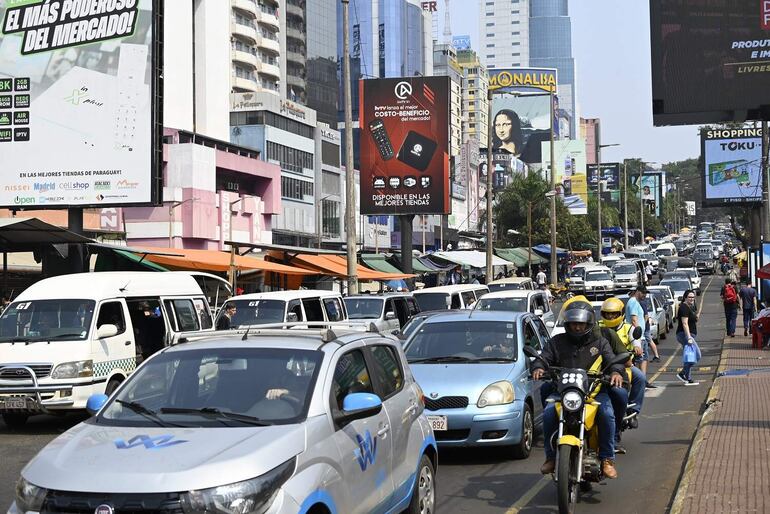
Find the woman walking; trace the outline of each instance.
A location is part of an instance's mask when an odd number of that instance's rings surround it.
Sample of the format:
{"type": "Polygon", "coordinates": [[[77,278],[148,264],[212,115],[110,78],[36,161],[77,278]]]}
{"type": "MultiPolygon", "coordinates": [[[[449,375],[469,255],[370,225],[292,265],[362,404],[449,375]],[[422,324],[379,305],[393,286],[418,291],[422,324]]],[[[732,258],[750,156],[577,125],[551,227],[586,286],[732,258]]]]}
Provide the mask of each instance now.
{"type": "Polygon", "coordinates": [[[700,350],[697,345],[695,338],[697,334],[697,325],[698,317],[696,311],[695,303],[696,293],[692,290],[686,290],[683,296],[684,301],[680,306],[677,316],[678,324],[676,336],[678,342],[683,346],[683,369],[675,376],[686,385],[698,385],[698,382],[693,381],[691,377],[691,368],[700,359],[700,350]]]}

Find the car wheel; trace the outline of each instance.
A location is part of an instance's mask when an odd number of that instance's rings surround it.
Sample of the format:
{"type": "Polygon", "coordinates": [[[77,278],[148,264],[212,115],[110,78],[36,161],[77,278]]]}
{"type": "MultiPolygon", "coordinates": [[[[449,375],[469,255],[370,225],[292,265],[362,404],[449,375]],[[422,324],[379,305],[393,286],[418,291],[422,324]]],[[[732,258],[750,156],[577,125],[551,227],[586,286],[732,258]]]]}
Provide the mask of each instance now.
{"type": "Polygon", "coordinates": [[[512,449],[512,455],[514,459],[524,459],[528,458],[531,452],[534,436],[534,425],[531,407],[525,403],[522,419],[521,439],[518,444],[514,445],[512,449]]]}
{"type": "Polygon", "coordinates": [[[421,458],[415,482],[412,493],[412,497],[408,508],[405,512],[409,514],[433,514],[435,511],[436,486],[435,472],[432,462],[424,453],[421,458]]]}
{"type": "Polygon", "coordinates": [[[2,418],[5,424],[8,428],[15,429],[19,429],[23,427],[26,423],[30,415],[23,413],[3,413],[2,418]]]}

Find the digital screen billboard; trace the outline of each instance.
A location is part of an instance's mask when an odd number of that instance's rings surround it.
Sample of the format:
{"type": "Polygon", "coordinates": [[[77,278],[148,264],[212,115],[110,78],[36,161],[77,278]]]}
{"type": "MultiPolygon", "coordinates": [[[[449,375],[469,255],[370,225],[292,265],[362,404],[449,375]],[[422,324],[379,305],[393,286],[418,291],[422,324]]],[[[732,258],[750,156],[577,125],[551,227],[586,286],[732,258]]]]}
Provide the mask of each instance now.
{"type": "MultiPolygon", "coordinates": [[[[555,142],[554,147],[555,164],[554,169],[557,193],[569,210],[572,215],[587,215],[588,195],[588,188],[586,168],[585,140],[560,140],[555,142]]],[[[542,147],[542,168],[547,171],[550,167],[550,142],[543,142],[542,147]]]]}
{"type": "Polygon", "coordinates": [[[160,141],[162,126],[160,102],[155,90],[159,74],[158,35],[154,28],[160,21],[159,0],[117,0],[106,2],[76,2],[68,0],[0,2],[0,153],[2,157],[2,183],[0,187],[0,206],[11,208],[60,208],[72,206],[107,206],[159,203],[160,141]]]}
{"type": "Polygon", "coordinates": [[[449,77],[417,77],[360,80],[360,106],[361,214],[448,214],[450,210],[449,191],[449,158],[448,153],[449,131],[449,77]]]}
{"type": "Polygon", "coordinates": [[[704,166],[703,172],[702,201],[703,206],[720,206],[735,204],[760,202],[762,198],[762,175],[761,171],[762,155],[762,128],[740,128],[726,129],[701,129],[701,150],[704,166]]]}
{"type": "MultiPolygon", "coordinates": [[[[641,180],[641,201],[646,210],[653,215],[658,217],[661,215],[662,201],[663,173],[654,171],[644,171],[641,180]]],[[[631,178],[631,183],[638,187],[639,177],[635,175],[631,178]]],[[[634,197],[639,201],[639,189],[634,197]]]]}
{"type": "Polygon", "coordinates": [[[602,201],[612,204],[616,208],[620,207],[620,163],[601,163],[601,172],[599,172],[599,166],[590,163],[587,167],[587,178],[589,190],[595,193],[598,191],[598,186],[600,179],[602,182],[602,191],[601,195],[602,201]]]}
{"type": "Polygon", "coordinates": [[[653,121],[656,126],[666,125],[699,124],[768,118],[770,111],[767,92],[770,87],[768,32],[770,28],[770,3],[762,0],[720,1],[707,2],[703,0],[650,0],[651,21],[652,97],[653,121]]]}
{"type": "Polygon", "coordinates": [[[550,95],[523,96],[495,95],[492,101],[492,151],[496,154],[501,153],[514,155],[527,164],[540,163],[542,159],[541,144],[550,141],[551,122],[550,117],[550,95]]]}

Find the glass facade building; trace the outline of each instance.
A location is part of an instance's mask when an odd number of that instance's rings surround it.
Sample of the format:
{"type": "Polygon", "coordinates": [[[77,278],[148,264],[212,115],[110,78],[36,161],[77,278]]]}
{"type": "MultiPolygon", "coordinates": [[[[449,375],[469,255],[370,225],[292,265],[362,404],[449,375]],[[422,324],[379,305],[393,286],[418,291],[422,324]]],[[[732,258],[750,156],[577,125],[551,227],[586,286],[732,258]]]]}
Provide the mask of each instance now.
{"type": "Polygon", "coordinates": [[[337,27],[337,0],[307,0],[306,6],[307,46],[307,61],[306,65],[307,75],[307,105],[316,111],[318,121],[328,124],[332,127],[336,127],[338,112],[339,79],[337,69],[339,55],[337,48],[337,33],[330,27],[337,27]]]}

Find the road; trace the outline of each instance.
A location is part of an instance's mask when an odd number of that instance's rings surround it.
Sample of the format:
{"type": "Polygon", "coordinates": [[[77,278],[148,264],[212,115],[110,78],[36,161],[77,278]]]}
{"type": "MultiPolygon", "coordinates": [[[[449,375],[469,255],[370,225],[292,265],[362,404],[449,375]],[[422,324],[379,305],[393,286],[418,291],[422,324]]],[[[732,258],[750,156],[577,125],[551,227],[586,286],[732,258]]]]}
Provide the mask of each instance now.
{"type": "MultiPolygon", "coordinates": [[[[617,457],[618,479],[596,486],[593,492],[583,498],[578,512],[613,513],[665,513],[671,503],[697,423],[718,364],[723,333],[724,318],[718,296],[721,276],[704,278],[704,292],[698,301],[703,303],[698,335],[703,357],[693,376],[700,381],[700,386],[684,387],[674,376],[681,362],[681,352],[672,331],[660,346],[661,363],[651,364],[651,376],[659,388],[648,391],[639,429],[624,433],[624,443],[629,453],[617,457]]],[[[462,450],[440,452],[438,513],[551,513],[556,511],[555,488],[552,482],[540,475],[539,468],[543,461],[542,438],[540,436],[531,456],[525,461],[504,460],[496,451],[462,450]]],[[[0,468],[0,512],[12,502],[14,485],[23,466],[41,448],[55,437],[83,419],[83,415],[72,415],[62,418],[34,417],[23,431],[11,431],[0,422],[0,453],[4,463],[0,468]]]]}

